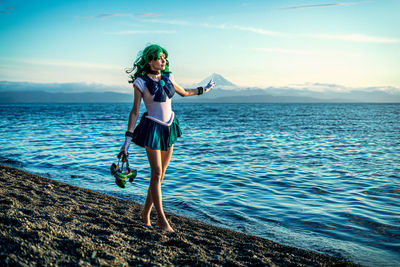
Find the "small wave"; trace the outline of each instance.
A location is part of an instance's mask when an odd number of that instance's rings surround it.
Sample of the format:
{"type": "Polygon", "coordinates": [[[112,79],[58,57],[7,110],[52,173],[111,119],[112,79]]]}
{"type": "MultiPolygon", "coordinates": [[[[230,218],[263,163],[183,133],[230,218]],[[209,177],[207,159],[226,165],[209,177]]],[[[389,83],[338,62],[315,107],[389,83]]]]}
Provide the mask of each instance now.
{"type": "Polygon", "coordinates": [[[223,216],[229,217],[235,220],[235,221],[242,222],[249,222],[249,220],[247,216],[241,212],[236,210],[226,210],[222,212],[225,215],[223,216]]]}
{"type": "Polygon", "coordinates": [[[70,177],[75,179],[78,178],[84,178],[84,176],[82,175],[70,175],[70,177]]]}
{"type": "Polygon", "coordinates": [[[348,219],[348,221],[355,224],[365,228],[369,229],[369,234],[378,234],[384,236],[393,238],[397,240],[400,240],[400,227],[397,225],[391,225],[383,223],[381,223],[369,217],[360,215],[347,213],[343,213],[343,217],[349,218],[348,219]]]}
{"type": "Polygon", "coordinates": [[[273,223],[278,225],[282,225],[282,221],[281,223],[280,221],[265,217],[261,216],[255,216],[255,218],[261,221],[267,222],[269,223],[273,223]]]}
{"type": "Polygon", "coordinates": [[[0,158],[0,163],[3,164],[12,166],[17,167],[23,167],[23,163],[20,161],[7,158],[1,157],[0,158]]]}
{"type": "Polygon", "coordinates": [[[113,118],[96,118],[91,120],[95,121],[122,121],[124,120],[113,118]]]}
{"type": "Polygon", "coordinates": [[[311,190],[312,193],[319,195],[325,194],[329,194],[329,192],[317,187],[312,187],[311,190]]]}
{"type": "Polygon", "coordinates": [[[204,211],[200,211],[201,217],[202,217],[207,221],[217,224],[222,224],[222,221],[217,218],[219,217],[209,214],[209,213],[204,211]]]}
{"type": "Polygon", "coordinates": [[[187,212],[192,212],[196,210],[190,205],[184,201],[180,200],[181,201],[174,201],[175,206],[181,210],[187,212]]]}

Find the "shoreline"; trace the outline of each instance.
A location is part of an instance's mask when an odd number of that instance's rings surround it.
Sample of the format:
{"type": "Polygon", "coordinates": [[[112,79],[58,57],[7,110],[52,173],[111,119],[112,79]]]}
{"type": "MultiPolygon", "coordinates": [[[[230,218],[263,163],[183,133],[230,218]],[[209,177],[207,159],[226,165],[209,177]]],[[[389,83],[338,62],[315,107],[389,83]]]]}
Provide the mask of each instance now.
{"type": "Polygon", "coordinates": [[[154,224],[156,214],[152,213],[153,228],[148,228],[141,221],[140,216],[141,205],[131,201],[121,199],[105,194],[81,188],[35,175],[15,168],[0,165],[0,262],[2,266],[23,265],[115,265],[119,266],[144,265],[192,265],[269,266],[359,266],[348,261],[314,252],[279,244],[269,240],[210,225],[203,222],[166,212],[168,218],[176,233],[163,233],[154,224]]]}

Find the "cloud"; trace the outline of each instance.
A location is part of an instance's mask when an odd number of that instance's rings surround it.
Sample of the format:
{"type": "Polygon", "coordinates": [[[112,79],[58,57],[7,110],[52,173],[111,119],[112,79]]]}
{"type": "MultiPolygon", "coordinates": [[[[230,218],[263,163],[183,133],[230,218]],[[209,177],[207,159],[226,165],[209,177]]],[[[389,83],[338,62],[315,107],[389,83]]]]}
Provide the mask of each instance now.
{"type": "Polygon", "coordinates": [[[313,8],[327,7],[338,6],[345,6],[354,5],[362,3],[363,2],[350,2],[346,3],[331,3],[325,4],[307,5],[302,5],[289,7],[283,8],[281,9],[296,9],[313,8]]]}
{"type": "Polygon", "coordinates": [[[284,33],[276,32],[260,28],[251,27],[236,25],[230,25],[224,24],[214,25],[206,23],[204,23],[202,24],[196,25],[199,26],[210,28],[225,30],[229,30],[233,29],[243,31],[251,32],[263,35],[274,36],[281,36],[285,35],[284,33]]]}
{"type": "Polygon", "coordinates": [[[315,38],[324,39],[330,39],[339,40],[350,41],[368,43],[399,43],[400,41],[400,40],[381,37],[370,36],[361,34],[346,34],[342,35],[328,34],[312,34],[308,35],[305,36],[307,36],[315,38]]]}
{"type": "Polygon", "coordinates": [[[231,26],[231,28],[236,29],[243,31],[253,32],[259,34],[271,36],[281,36],[285,34],[277,32],[276,32],[259,28],[250,27],[246,27],[234,25],[235,26],[231,26]]]}
{"type": "Polygon", "coordinates": [[[396,39],[381,37],[372,36],[361,34],[356,33],[352,34],[344,34],[340,35],[330,34],[295,34],[280,32],[273,31],[265,29],[260,28],[243,26],[235,25],[225,25],[227,24],[214,25],[203,23],[196,26],[199,26],[217,29],[225,30],[234,29],[242,31],[252,32],[258,34],[269,36],[277,36],[291,38],[303,37],[310,38],[337,40],[357,42],[370,43],[399,43],[400,40],[396,39]]]}
{"type": "MultiPolygon", "coordinates": [[[[220,24],[194,23],[183,20],[168,20],[154,19],[151,17],[157,17],[162,15],[154,13],[144,13],[135,15],[123,13],[111,13],[109,14],[101,14],[94,17],[85,17],[88,18],[100,18],[129,16],[142,17],[144,22],[149,23],[153,23],[173,25],[194,26],[211,28],[223,30],[235,30],[244,31],[267,36],[276,36],[290,38],[296,38],[300,37],[335,40],[368,43],[399,43],[400,40],[396,39],[381,37],[371,36],[357,33],[337,35],[333,34],[296,34],[272,31],[267,29],[238,25],[220,24]]],[[[154,33],[169,34],[175,34],[177,31],[141,31],[123,31],[112,33],[111,34],[121,35],[140,34],[154,33]]],[[[324,4],[327,5],[347,5],[360,3],[362,2],[353,2],[351,3],[346,3],[324,4]]],[[[292,53],[304,54],[304,51],[298,51],[292,53]]],[[[324,6],[322,5],[310,5],[313,6],[324,6]]],[[[293,52],[285,51],[289,54],[293,52]]],[[[306,6],[298,6],[303,8],[306,6]]]]}
{"type": "Polygon", "coordinates": [[[13,6],[11,6],[9,7],[5,10],[0,11],[0,14],[10,14],[12,9],[13,10],[16,8],[13,6]]]}
{"type": "Polygon", "coordinates": [[[291,49],[273,48],[255,48],[255,50],[265,52],[280,53],[287,54],[306,55],[320,55],[321,53],[317,51],[303,50],[295,49],[291,49]]]}
{"type": "Polygon", "coordinates": [[[135,17],[133,16],[140,17],[158,17],[162,16],[161,14],[153,13],[141,13],[133,15],[134,14],[120,13],[111,13],[109,14],[100,14],[96,16],[96,18],[100,18],[117,17],[135,17]]]}
{"type": "Polygon", "coordinates": [[[150,23],[168,24],[169,25],[196,25],[187,21],[181,20],[169,20],[151,19],[143,19],[143,22],[150,23]]]}
{"type": "Polygon", "coordinates": [[[91,68],[95,69],[114,70],[120,70],[121,68],[120,66],[100,63],[85,62],[81,62],[64,60],[48,60],[44,59],[26,58],[23,59],[19,58],[0,58],[2,61],[6,61],[26,64],[30,65],[34,65],[51,66],[58,67],[81,68],[91,68]]]}
{"type": "Polygon", "coordinates": [[[141,17],[160,17],[161,15],[162,14],[152,13],[139,13],[141,14],[136,14],[136,16],[141,17]]]}
{"type": "Polygon", "coordinates": [[[288,87],[281,89],[292,89],[301,91],[322,92],[332,93],[333,92],[339,93],[362,92],[368,93],[379,92],[385,92],[391,95],[395,94],[400,95],[400,87],[396,86],[385,86],[363,87],[352,87],[336,84],[327,83],[309,82],[306,83],[296,84],[289,84],[288,87]]]}
{"type": "Polygon", "coordinates": [[[100,14],[95,17],[98,18],[102,18],[117,17],[128,17],[132,16],[131,14],[123,13],[108,13],[104,14],[100,14]]]}
{"type": "Polygon", "coordinates": [[[80,19],[101,19],[115,17],[145,17],[143,18],[150,17],[158,17],[162,16],[161,14],[151,13],[141,13],[137,14],[121,13],[106,13],[102,14],[99,14],[95,16],[75,16],[75,18],[80,19]]]}
{"type": "Polygon", "coordinates": [[[361,34],[356,33],[352,34],[344,34],[340,35],[330,34],[294,34],[281,32],[277,32],[260,28],[243,26],[235,25],[225,25],[227,24],[213,25],[204,23],[197,26],[200,26],[224,30],[230,29],[234,29],[242,31],[252,32],[258,34],[270,36],[276,36],[292,38],[301,37],[324,39],[348,41],[356,42],[369,43],[399,43],[400,41],[399,39],[372,36],[361,34]]]}
{"type": "Polygon", "coordinates": [[[129,30],[125,31],[121,31],[112,33],[109,34],[120,35],[128,35],[145,34],[176,34],[176,31],[160,30],[129,30]]]}
{"type": "Polygon", "coordinates": [[[326,91],[333,92],[342,92],[351,91],[352,89],[348,87],[341,85],[325,83],[305,82],[307,83],[297,84],[290,84],[287,86],[291,89],[299,90],[303,91],[322,92],[328,92],[326,91]]]}
{"type": "Polygon", "coordinates": [[[342,51],[322,50],[324,51],[318,50],[309,50],[295,49],[273,48],[254,48],[254,50],[262,52],[272,53],[289,54],[293,55],[314,56],[319,56],[317,57],[326,56],[343,57],[350,58],[348,57],[355,58],[359,58],[361,54],[354,53],[350,53],[342,51]]]}

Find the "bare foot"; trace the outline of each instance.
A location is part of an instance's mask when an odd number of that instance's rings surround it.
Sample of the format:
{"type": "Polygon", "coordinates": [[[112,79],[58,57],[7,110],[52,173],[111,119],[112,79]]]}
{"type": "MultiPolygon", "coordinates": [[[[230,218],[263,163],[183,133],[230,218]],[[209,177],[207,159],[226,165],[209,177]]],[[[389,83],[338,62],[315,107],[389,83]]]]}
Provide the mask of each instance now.
{"type": "Polygon", "coordinates": [[[147,216],[142,213],[141,212],[140,218],[141,216],[142,221],[146,226],[150,226],[151,228],[150,216],[151,215],[147,216]]]}
{"type": "Polygon", "coordinates": [[[168,221],[164,220],[161,220],[157,219],[157,224],[159,228],[163,231],[173,233],[171,232],[175,232],[171,226],[169,225],[168,221]]]}

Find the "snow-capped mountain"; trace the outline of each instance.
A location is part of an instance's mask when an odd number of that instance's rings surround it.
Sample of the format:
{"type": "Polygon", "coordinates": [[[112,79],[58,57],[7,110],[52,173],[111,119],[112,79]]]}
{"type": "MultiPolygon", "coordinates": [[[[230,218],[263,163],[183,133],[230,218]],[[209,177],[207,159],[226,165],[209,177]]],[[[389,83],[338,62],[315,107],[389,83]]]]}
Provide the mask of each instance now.
{"type": "Polygon", "coordinates": [[[226,89],[232,89],[237,88],[239,87],[224,78],[222,75],[215,73],[214,73],[204,79],[198,83],[194,84],[193,87],[204,86],[212,79],[213,79],[216,84],[215,88],[226,89]]]}

